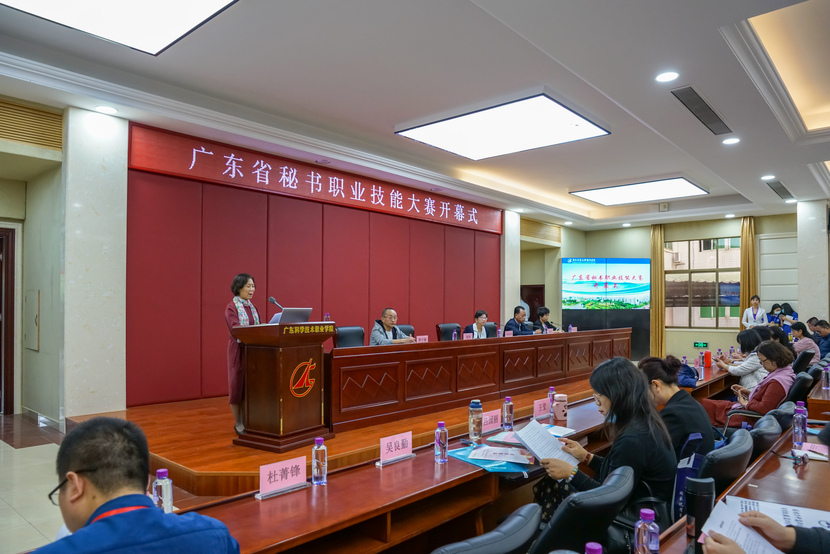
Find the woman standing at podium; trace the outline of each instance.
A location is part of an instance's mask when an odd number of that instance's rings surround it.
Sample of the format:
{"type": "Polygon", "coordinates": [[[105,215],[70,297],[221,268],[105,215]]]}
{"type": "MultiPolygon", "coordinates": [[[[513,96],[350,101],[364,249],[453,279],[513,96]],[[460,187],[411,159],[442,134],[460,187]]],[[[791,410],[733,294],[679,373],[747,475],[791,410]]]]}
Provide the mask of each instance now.
{"type": "MultiPolygon", "coordinates": [[[[225,317],[229,332],[233,326],[260,325],[259,316],[255,307],[251,301],[255,291],[255,285],[253,277],[247,273],[237,274],[233,281],[231,287],[234,297],[225,309],[225,317]]],[[[242,365],[242,351],[239,341],[231,334],[228,346],[228,367],[229,401],[232,413],[235,421],[234,428],[236,433],[241,435],[244,430],[241,409],[241,404],[244,393],[244,371],[242,365]]]]}

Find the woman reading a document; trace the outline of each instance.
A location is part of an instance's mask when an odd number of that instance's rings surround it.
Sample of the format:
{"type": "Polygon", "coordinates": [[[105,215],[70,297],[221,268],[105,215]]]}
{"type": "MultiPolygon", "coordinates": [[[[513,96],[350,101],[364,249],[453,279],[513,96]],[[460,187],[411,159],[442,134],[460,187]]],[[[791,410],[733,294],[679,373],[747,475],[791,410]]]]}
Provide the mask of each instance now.
{"type": "MultiPolygon", "coordinates": [[[[251,301],[255,291],[254,279],[251,275],[244,273],[236,276],[233,281],[231,287],[234,297],[225,309],[225,317],[229,330],[234,326],[246,326],[261,323],[256,309],[251,301]]],[[[229,401],[235,422],[234,427],[236,433],[241,435],[244,430],[241,406],[244,393],[244,370],[242,366],[242,350],[238,341],[231,333],[228,346],[228,367],[229,401]]]]}
{"type": "MultiPolygon", "coordinates": [[[[653,404],[645,375],[630,361],[621,357],[616,357],[601,364],[594,369],[589,380],[598,409],[608,424],[607,429],[613,442],[609,454],[604,457],[591,454],[575,441],[562,438],[563,450],[573,456],[581,463],[585,463],[597,473],[597,481],[567,462],[557,459],[542,459],[541,464],[548,473],[534,488],[535,499],[542,507],[544,521],[549,521],[561,501],[572,492],[598,488],[613,469],[629,465],[633,470],[637,484],[632,499],[648,496],[642,483],[647,483],[655,496],[669,504],[672,498],[677,462],[668,432],[653,404]]],[[[671,522],[657,522],[665,525],[671,522]]]]}

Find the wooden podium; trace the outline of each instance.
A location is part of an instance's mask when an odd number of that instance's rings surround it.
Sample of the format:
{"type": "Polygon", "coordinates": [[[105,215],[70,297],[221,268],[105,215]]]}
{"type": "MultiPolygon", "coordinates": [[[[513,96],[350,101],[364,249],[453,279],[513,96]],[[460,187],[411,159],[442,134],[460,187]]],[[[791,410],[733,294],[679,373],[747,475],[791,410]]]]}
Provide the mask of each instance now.
{"type": "Polygon", "coordinates": [[[306,445],[313,444],[315,437],[332,438],[334,434],[326,423],[330,408],[326,406],[326,386],[323,358],[323,342],[334,335],[334,322],[309,322],[292,324],[268,324],[232,327],[231,334],[242,343],[242,362],[245,373],[244,419],[246,430],[232,442],[236,445],[282,453],[306,445]]]}

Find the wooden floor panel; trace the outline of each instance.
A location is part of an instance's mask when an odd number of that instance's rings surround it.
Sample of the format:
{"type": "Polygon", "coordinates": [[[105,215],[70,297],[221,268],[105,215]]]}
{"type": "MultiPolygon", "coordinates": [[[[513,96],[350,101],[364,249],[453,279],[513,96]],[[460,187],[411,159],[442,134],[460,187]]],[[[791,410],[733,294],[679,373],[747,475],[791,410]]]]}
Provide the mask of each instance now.
{"type": "MultiPolygon", "coordinates": [[[[261,465],[305,455],[310,463],[311,447],[306,447],[280,454],[233,445],[233,420],[226,397],[135,407],[122,411],[71,418],[77,423],[99,415],[124,418],[139,424],[147,435],[151,454],[151,469],[167,468],[177,486],[197,496],[230,496],[258,489],[258,472],[261,465]]],[[[451,437],[467,433],[467,408],[455,408],[422,416],[339,433],[327,442],[330,472],[378,458],[380,438],[412,430],[414,447],[432,443],[437,421],[445,421],[451,437]]],[[[513,397],[516,419],[531,415],[533,401],[545,397],[548,389],[541,390],[513,397]]],[[[568,395],[569,403],[591,396],[587,380],[557,386],[557,393],[568,395]]],[[[484,411],[500,408],[501,400],[484,402],[484,411]]]]}

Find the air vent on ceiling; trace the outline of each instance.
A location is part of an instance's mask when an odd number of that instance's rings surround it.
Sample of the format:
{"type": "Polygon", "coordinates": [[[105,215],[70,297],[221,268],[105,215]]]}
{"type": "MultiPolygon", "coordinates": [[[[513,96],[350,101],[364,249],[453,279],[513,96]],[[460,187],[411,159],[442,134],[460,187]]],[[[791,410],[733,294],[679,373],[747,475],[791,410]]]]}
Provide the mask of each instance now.
{"type": "Polygon", "coordinates": [[[688,86],[670,91],[697,119],[716,135],[727,134],[733,132],[709,105],[691,86],[688,86]]]}
{"type": "Polygon", "coordinates": [[[786,187],[779,181],[773,181],[765,183],[782,199],[785,200],[794,199],[794,197],[786,187]]]}

